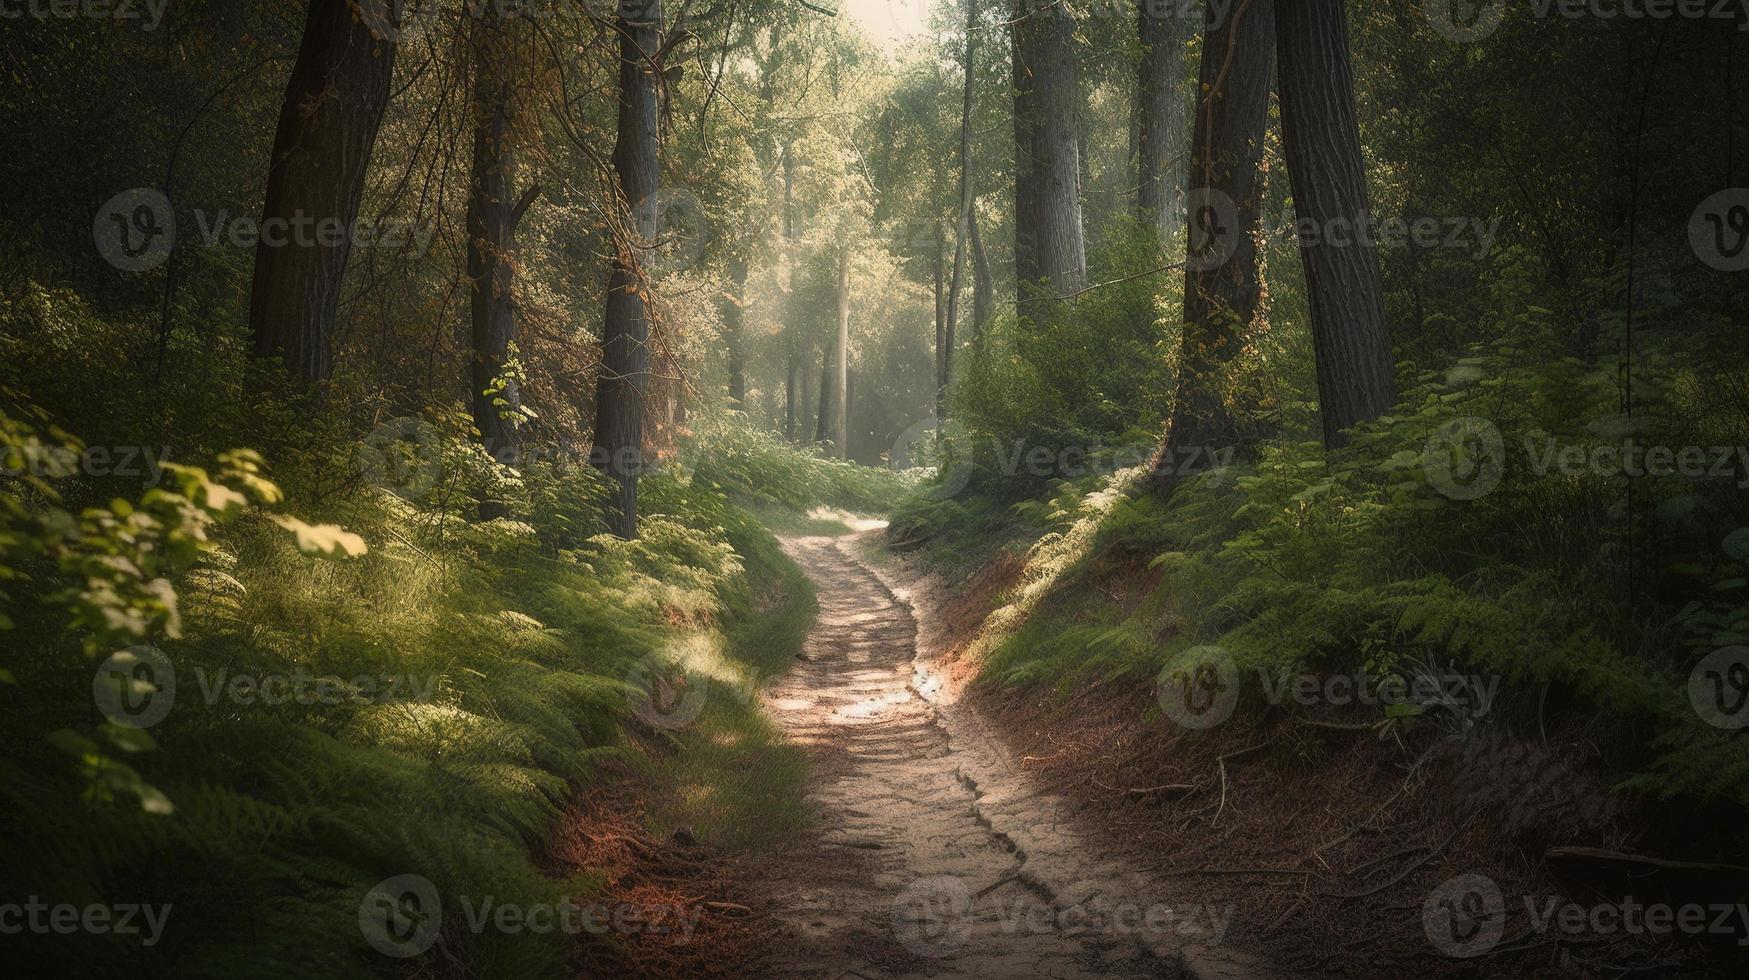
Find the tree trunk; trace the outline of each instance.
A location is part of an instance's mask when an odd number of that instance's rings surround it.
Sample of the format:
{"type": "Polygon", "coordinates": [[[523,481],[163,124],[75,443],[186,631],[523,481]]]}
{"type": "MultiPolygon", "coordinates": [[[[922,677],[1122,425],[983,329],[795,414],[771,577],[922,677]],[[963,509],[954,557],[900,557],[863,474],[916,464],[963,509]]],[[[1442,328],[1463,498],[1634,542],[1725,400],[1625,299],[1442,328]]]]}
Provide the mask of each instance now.
{"type": "Polygon", "coordinates": [[[840,253],[838,267],[837,299],[838,303],[834,369],[834,389],[835,401],[832,434],[837,455],[843,459],[848,459],[848,370],[849,358],[848,354],[850,307],[850,283],[849,279],[850,253],[847,244],[840,253]]]}
{"type": "Polygon", "coordinates": [[[397,44],[374,36],[347,0],[310,0],[305,28],[278,117],[269,169],[250,302],[250,325],[256,357],[279,357],[293,376],[307,383],[326,379],[332,371],[331,339],[370,157],[388,98],[397,44]]]}
{"type": "Polygon", "coordinates": [[[658,132],[658,98],[654,60],[660,48],[661,0],[623,0],[618,11],[620,101],[613,163],[618,179],[621,205],[629,217],[627,228],[636,241],[619,242],[608,282],[592,461],[617,485],[615,506],[610,508],[611,530],[624,539],[637,537],[637,482],[642,463],[644,401],[649,382],[649,319],[641,259],[657,236],[656,197],[659,181],[658,132]]]}
{"type": "Polygon", "coordinates": [[[1180,197],[1185,191],[1188,168],[1185,142],[1189,133],[1188,102],[1180,93],[1184,66],[1186,17],[1178,5],[1160,0],[1138,0],[1138,36],[1143,48],[1137,78],[1137,139],[1138,209],[1140,221],[1155,232],[1161,244],[1172,241],[1179,229],[1177,214],[1180,197]]]}
{"type": "Polygon", "coordinates": [[[798,403],[798,417],[797,424],[798,438],[803,441],[809,441],[810,432],[814,434],[814,441],[818,441],[817,425],[819,417],[808,409],[816,407],[815,396],[816,392],[813,373],[806,366],[814,352],[810,343],[798,356],[797,367],[801,394],[798,403]]]}
{"type": "Polygon", "coordinates": [[[474,83],[474,136],[471,187],[468,214],[468,275],[472,286],[470,328],[472,351],[470,377],[472,417],[488,453],[504,464],[516,465],[516,411],[520,406],[520,394],[514,381],[503,378],[507,354],[516,334],[512,294],[514,270],[514,224],[518,215],[514,189],[515,157],[510,145],[512,54],[507,26],[502,17],[489,9],[471,24],[474,83]]]}
{"type": "Polygon", "coordinates": [[[730,261],[730,274],[733,291],[724,304],[723,319],[728,366],[728,394],[732,409],[743,412],[747,411],[746,368],[744,309],[748,264],[745,257],[737,256],[730,261]]]}
{"type": "MultiPolygon", "coordinates": [[[[782,221],[784,239],[783,262],[785,293],[789,294],[792,283],[794,255],[797,232],[793,211],[794,164],[791,144],[786,142],[782,149],[783,190],[782,221]]],[[[805,425],[798,429],[798,374],[800,370],[800,360],[796,348],[793,325],[786,322],[782,328],[788,336],[786,346],[788,353],[786,399],[786,437],[794,444],[805,432],[805,425]]]]}
{"type": "Polygon", "coordinates": [[[1239,443],[1241,435],[1230,404],[1228,370],[1260,312],[1259,240],[1263,189],[1261,166],[1274,55],[1275,20],[1273,0],[1249,0],[1218,21],[1211,6],[1205,25],[1188,189],[1190,236],[1184,287],[1185,306],[1179,371],[1167,431],[1155,461],[1156,472],[1173,484],[1185,464],[1207,460],[1207,451],[1239,443]]]}
{"type": "Polygon", "coordinates": [[[938,221],[936,228],[935,248],[932,258],[932,272],[934,307],[935,345],[936,417],[938,423],[946,418],[947,409],[946,402],[949,353],[946,325],[946,308],[944,300],[943,266],[945,243],[942,227],[938,221]]]}
{"type": "MultiPolygon", "coordinates": [[[[974,71],[977,30],[977,0],[966,0],[966,31],[960,148],[960,194],[952,270],[948,292],[944,326],[940,331],[940,387],[944,393],[951,384],[955,346],[955,333],[974,197],[972,173],[972,128],[974,101],[974,71]]],[[[939,424],[946,421],[946,398],[938,395],[937,419],[939,424]]]]}
{"type": "Polygon", "coordinates": [[[1074,19],[1063,4],[1046,6],[1019,0],[1013,29],[1016,88],[1015,104],[1017,208],[1016,212],[1018,305],[1023,316],[1036,311],[1038,298],[1065,295],[1082,286],[1086,269],[1079,195],[1080,165],[1079,139],[1080,93],[1078,66],[1073,45],[1074,19]]]}
{"type": "Polygon", "coordinates": [[[792,343],[786,347],[785,411],[784,431],[786,439],[793,444],[798,438],[797,422],[798,400],[798,375],[799,367],[798,358],[792,343]]]}
{"type": "Polygon", "coordinates": [[[1325,445],[1335,447],[1346,443],[1351,426],[1383,416],[1396,399],[1393,362],[1388,339],[1377,258],[1369,236],[1356,234],[1370,218],[1367,189],[1357,121],[1346,13],[1343,0],[1294,0],[1282,6],[1279,16],[1278,46],[1281,75],[1280,94],[1284,144],[1298,223],[1311,318],[1325,445]]]}
{"type": "Polygon", "coordinates": [[[814,443],[823,446],[828,443],[834,428],[831,412],[836,403],[833,391],[834,378],[833,367],[835,361],[831,342],[822,353],[822,365],[820,375],[818,410],[815,418],[814,443]]]}
{"type": "Polygon", "coordinates": [[[993,277],[981,237],[975,204],[968,214],[968,226],[973,262],[973,295],[971,341],[974,352],[981,347],[989,317],[994,313],[993,277]]]}

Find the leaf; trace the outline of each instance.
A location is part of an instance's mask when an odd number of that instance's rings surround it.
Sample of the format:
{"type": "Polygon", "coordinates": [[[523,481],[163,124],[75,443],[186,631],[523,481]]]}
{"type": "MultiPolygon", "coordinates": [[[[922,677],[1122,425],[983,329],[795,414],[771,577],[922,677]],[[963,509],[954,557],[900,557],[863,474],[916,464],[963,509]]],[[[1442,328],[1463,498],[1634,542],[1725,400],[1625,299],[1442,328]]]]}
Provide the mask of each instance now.
{"type": "Polygon", "coordinates": [[[135,789],[140,798],[142,810],[157,815],[171,815],[174,811],[174,806],[167,796],[157,789],[141,782],[135,789]]]}
{"type": "Polygon", "coordinates": [[[275,514],[273,521],[294,534],[298,548],[304,553],[332,559],[361,557],[369,550],[363,538],[334,524],[312,525],[293,517],[275,514]]]}
{"type": "Polygon", "coordinates": [[[156,747],[156,743],[144,729],[110,723],[104,726],[103,733],[109,742],[125,752],[137,752],[148,751],[156,747]]]}

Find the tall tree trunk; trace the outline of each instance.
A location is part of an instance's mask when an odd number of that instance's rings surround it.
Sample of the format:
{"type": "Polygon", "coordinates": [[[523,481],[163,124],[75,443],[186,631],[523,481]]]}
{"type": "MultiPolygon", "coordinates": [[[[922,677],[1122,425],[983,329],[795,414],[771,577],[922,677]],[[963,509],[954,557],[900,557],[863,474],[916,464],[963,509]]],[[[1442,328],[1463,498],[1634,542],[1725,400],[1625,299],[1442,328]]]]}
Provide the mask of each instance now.
{"type": "Polygon", "coordinates": [[[838,264],[837,303],[837,326],[834,369],[834,424],[832,432],[836,453],[841,459],[848,459],[848,420],[849,402],[848,373],[849,358],[848,351],[850,311],[850,252],[847,244],[840,252],[838,264]]]}
{"type": "Polygon", "coordinates": [[[1028,48],[1022,29],[1033,6],[1024,0],[1013,0],[1014,19],[1010,25],[1013,99],[1015,216],[1014,221],[1014,274],[1017,291],[1016,298],[1021,314],[1025,315],[1027,302],[1025,285],[1038,279],[1036,232],[1039,190],[1034,171],[1033,153],[1039,114],[1036,107],[1035,77],[1026,60],[1028,48]]]}
{"type": "Polygon", "coordinates": [[[1230,404],[1228,370],[1260,312],[1259,241],[1263,190],[1261,167],[1274,56],[1275,17],[1273,0],[1245,0],[1220,20],[1211,6],[1205,24],[1188,189],[1190,239],[1184,286],[1185,306],[1179,371],[1167,431],[1154,464],[1168,487],[1188,464],[1198,466],[1210,450],[1236,445],[1241,435],[1230,404]]]}
{"type": "Polygon", "coordinates": [[[814,441],[818,441],[819,437],[817,430],[818,415],[812,410],[816,407],[815,398],[814,374],[806,368],[814,349],[810,343],[798,355],[798,373],[801,394],[798,404],[798,438],[803,441],[808,441],[810,433],[814,433],[814,441]]]}
{"type": "MultiPolygon", "coordinates": [[[[782,223],[784,239],[783,262],[786,295],[790,294],[793,273],[794,251],[798,232],[794,218],[793,203],[794,167],[792,144],[786,142],[782,149],[783,190],[782,223]]],[[[793,324],[785,322],[781,328],[787,336],[786,436],[793,444],[805,435],[805,423],[798,428],[798,374],[800,370],[800,358],[796,348],[793,324]]],[[[790,310],[786,304],[785,314],[790,310]]]]}
{"type": "MultiPolygon", "coordinates": [[[[960,167],[960,193],[952,270],[948,292],[944,326],[940,332],[940,386],[943,392],[951,385],[955,345],[955,332],[974,196],[972,172],[972,130],[974,99],[974,72],[977,29],[977,0],[966,0],[964,71],[959,157],[960,167]]],[[[946,422],[946,398],[938,397],[937,419],[939,424],[946,422]]]]}
{"type": "Polygon", "coordinates": [[[396,43],[376,37],[347,0],[310,0],[305,28],[278,117],[268,176],[250,300],[250,325],[256,357],[280,357],[293,376],[309,383],[326,379],[333,369],[331,339],[371,153],[389,97],[396,43]],[[310,230],[337,227],[346,229],[337,239],[310,230]]]}
{"type": "Polygon", "coordinates": [[[975,351],[981,347],[989,317],[994,313],[993,276],[981,237],[975,204],[968,214],[968,226],[973,262],[973,291],[971,345],[975,351]]]}
{"type": "Polygon", "coordinates": [[[785,438],[793,444],[798,438],[797,420],[798,404],[798,380],[799,362],[793,343],[786,345],[785,413],[784,418],[785,438]]]}
{"type": "Polygon", "coordinates": [[[1079,128],[1081,93],[1073,38],[1074,20],[1064,4],[1043,5],[1017,0],[1017,19],[1013,26],[1016,89],[1015,108],[1017,179],[1017,271],[1019,312],[1024,316],[1035,312],[1039,295],[1053,296],[1071,293],[1084,282],[1086,265],[1079,194],[1080,169],[1079,128]]]}
{"type": "Polygon", "coordinates": [[[726,298],[723,311],[724,330],[728,364],[728,394],[732,409],[747,412],[746,366],[744,312],[748,263],[744,256],[736,256],[729,261],[733,295],[726,298]]]}
{"type": "Polygon", "coordinates": [[[515,156],[509,141],[512,111],[512,54],[507,23],[490,8],[472,22],[471,35],[474,78],[474,139],[468,219],[468,274],[472,287],[470,328],[472,350],[470,378],[472,416],[488,454],[508,465],[516,464],[516,411],[521,405],[515,382],[503,379],[508,350],[517,332],[512,294],[514,271],[514,226],[519,214],[514,196],[515,156]]]}
{"type": "Polygon", "coordinates": [[[642,273],[642,258],[657,236],[656,195],[659,185],[657,68],[653,63],[660,49],[662,11],[660,0],[622,0],[618,11],[620,103],[613,163],[618,179],[621,205],[629,218],[626,231],[637,240],[619,243],[608,282],[592,461],[617,485],[615,506],[610,509],[610,528],[623,539],[637,537],[637,482],[642,463],[644,404],[649,382],[649,316],[642,273]]]}
{"type": "Polygon", "coordinates": [[[1155,232],[1161,243],[1171,242],[1178,231],[1177,204],[1186,187],[1187,161],[1185,141],[1189,133],[1188,103],[1179,90],[1184,69],[1186,16],[1178,5],[1157,0],[1138,0],[1138,37],[1143,47],[1136,80],[1138,208],[1140,220],[1155,232]]]}
{"type": "Polygon", "coordinates": [[[1344,0],[1294,0],[1281,5],[1278,42],[1283,138],[1298,223],[1311,318],[1325,445],[1333,447],[1346,444],[1351,426],[1383,416],[1395,400],[1395,378],[1386,325],[1377,258],[1369,237],[1356,234],[1370,218],[1363,157],[1359,137],[1344,0]]]}
{"type": "Polygon", "coordinates": [[[935,246],[932,258],[932,272],[934,307],[935,345],[936,417],[938,425],[946,418],[947,409],[946,400],[950,352],[947,337],[943,274],[945,243],[942,226],[937,222],[935,246]]]}
{"type": "Polygon", "coordinates": [[[834,428],[831,412],[837,403],[833,390],[834,378],[833,366],[835,361],[832,343],[828,343],[827,347],[822,353],[822,364],[820,375],[818,410],[815,418],[814,441],[816,445],[826,445],[830,439],[834,428]]]}

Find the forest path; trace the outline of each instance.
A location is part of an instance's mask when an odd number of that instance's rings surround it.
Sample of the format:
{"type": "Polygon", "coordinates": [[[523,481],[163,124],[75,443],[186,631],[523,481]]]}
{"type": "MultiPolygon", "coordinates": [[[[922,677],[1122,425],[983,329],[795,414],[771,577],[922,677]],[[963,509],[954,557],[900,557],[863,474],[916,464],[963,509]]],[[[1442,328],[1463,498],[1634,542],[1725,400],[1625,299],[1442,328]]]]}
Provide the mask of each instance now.
{"type": "Polygon", "coordinates": [[[785,851],[764,884],[770,912],[795,941],[772,970],[775,976],[883,979],[901,977],[1156,977],[1253,975],[1224,957],[1210,957],[1203,947],[1218,943],[1230,918],[1223,910],[1162,902],[1144,878],[1098,855],[1098,845],[1069,818],[1060,799],[1030,791],[1017,765],[970,709],[955,706],[917,651],[917,625],[912,610],[854,550],[854,538],[804,537],[782,542],[816,585],[821,612],[795,668],[766,691],[766,704],[787,735],[811,753],[813,767],[809,795],[818,816],[814,832],[785,851]]]}

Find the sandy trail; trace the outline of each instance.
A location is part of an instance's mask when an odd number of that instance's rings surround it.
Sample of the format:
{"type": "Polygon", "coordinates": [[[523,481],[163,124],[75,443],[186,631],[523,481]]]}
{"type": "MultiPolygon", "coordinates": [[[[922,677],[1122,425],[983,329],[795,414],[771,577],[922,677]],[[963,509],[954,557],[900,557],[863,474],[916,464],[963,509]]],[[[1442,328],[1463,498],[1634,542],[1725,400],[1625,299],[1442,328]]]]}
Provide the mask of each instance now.
{"type": "Polygon", "coordinates": [[[1254,976],[1229,955],[1212,956],[1230,917],[1226,909],[1165,902],[1145,879],[1098,855],[1099,842],[1076,828],[1059,799],[1029,790],[1017,764],[970,710],[957,707],[917,652],[917,624],[911,610],[841,537],[786,539],[785,548],[816,584],[821,612],[796,668],[766,692],[767,706],[789,736],[809,750],[815,764],[809,800],[819,812],[818,832],[786,852],[768,882],[772,913],[797,941],[773,970],[776,976],[842,978],[951,977],[1016,978],[1254,976]]]}

